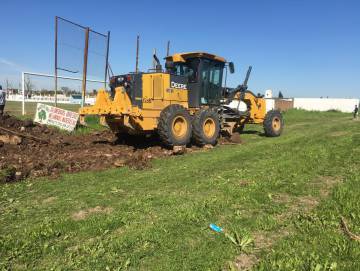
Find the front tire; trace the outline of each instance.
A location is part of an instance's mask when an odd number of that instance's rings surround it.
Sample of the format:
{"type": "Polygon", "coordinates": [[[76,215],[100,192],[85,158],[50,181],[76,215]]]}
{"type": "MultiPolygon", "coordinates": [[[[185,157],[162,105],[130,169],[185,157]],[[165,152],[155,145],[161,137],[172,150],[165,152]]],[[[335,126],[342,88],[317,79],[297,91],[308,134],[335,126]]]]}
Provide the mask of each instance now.
{"type": "Polygon", "coordinates": [[[219,136],[220,128],[220,124],[219,117],[218,113],[214,110],[210,109],[202,109],[196,113],[193,119],[193,138],[196,144],[201,146],[209,144],[215,145],[219,136]]]}
{"type": "Polygon", "coordinates": [[[276,137],[280,136],[283,130],[284,123],[282,115],[279,110],[271,110],[266,114],[263,125],[264,129],[265,135],[269,137],[276,137]]]}
{"type": "Polygon", "coordinates": [[[162,142],[166,145],[170,147],[187,145],[190,141],[192,132],[191,119],[189,112],[182,106],[177,104],[173,104],[168,106],[161,112],[158,124],[158,133],[162,142]]]}

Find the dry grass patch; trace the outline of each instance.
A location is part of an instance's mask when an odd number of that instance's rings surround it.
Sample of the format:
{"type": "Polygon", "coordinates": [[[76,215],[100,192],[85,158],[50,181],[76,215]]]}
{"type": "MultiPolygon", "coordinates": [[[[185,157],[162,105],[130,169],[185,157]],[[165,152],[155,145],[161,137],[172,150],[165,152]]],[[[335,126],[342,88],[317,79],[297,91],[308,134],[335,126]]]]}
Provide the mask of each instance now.
{"type": "MultiPolygon", "coordinates": [[[[302,212],[308,212],[315,208],[318,205],[319,201],[315,198],[311,196],[306,196],[296,197],[292,199],[289,195],[287,201],[283,201],[280,203],[285,203],[288,207],[286,211],[282,213],[275,216],[276,220],[280,222],[286,221],[286,220],[290,218],[293,214],[302,212]]],[[[283,200],[285,199],[284,195],[283,197],[282,196],[283,200]]]]}
{"type": "Polygon", "coordinates": [[[266,232],[262,231],[256,232],[252,235],[254,240],[255,248],[258,249],[262,249],[271,247],[275,242],[289,235],[290,233],[290,231],[289,230],[285,228],[280,231],[276,232],[266,232]]]}
{"type": "Polygon", "coordinates": [[[87,209],[85,210],[81,210],[77,212],[72,214],[71,216],[73,220],[77,221],[86,219],[89,215],[102,213],[106,214],[110,214],[113,210],[114,209],[110,207],[106,207],[96,206],[97,207],[87,209]]]}
{"type": "Polygon", "coordinates": [[[234,270],[234,267],[237,270],[251,270],[251,268],[260,260],[253,254],[247,254],[243,253],[237,257],[234,263],[230,265],[231,267],[230,271],[231,270],[234,270]]]}
{"type": "Polygon", "coordinates": [[[319,190],[320,196],[322,198],[327,197],[328,195],[331,191],[334,186],[343,181],[342,180],[340,177],[326,176],[320,176],[311,182],[312,186],[314,186],[314,188],[319,190]]]}
{"type": "Polygon", "coordinates": [[[312,196],[307,195],[298,197],[292,197],[288,194],[284,193],[280,193],[273,196],[273,201],[277,203],[286,204],[287,208],[285,212],[276,216],[277,221],[283,221],[291,217],[294,213],[305,212],[309,212],[315,208],[319,203],[323,199],[327,197],[335,185],[341,182],[341,178],[337,177],[327,176],[320,176],[309,182],[309,186],[315,190],[319,192],[320,197],[316,198],[312,196]]]}
{"type": "Polygon", "coordinates": [[[288,229],[282,229],[281,231],[273,232],[269,232],[259,231],[252,234],[252,236],[254,241],[254,245],[253,252],[249,253],[244,253],[244,252],[237,257],[234,262],[229,264],[230,270],[251,270],[253,266],[255,266],[259,261],[257,254],[258,250],[267,249],[273,246],[274,243],[283,238],[291,234],[288,229]]]}
{"type": "Polygon", "coordinates": [[[348,135],[348,132],[346,131],[335,131],[337,132],[333,132],[329,134],[330,136],[335,137],[343,136],[348,135]]]}
{"type": "Polygon", "coordinates": [[[245,186],[243,187],[248,186],[253,183],[251,182],[253,181],[246,180],[240,180],[238,184],[240,186],[245,186]]]}
{"type": "Polygon", "coordinates": [[[52,196],[50,197],[49,197],[43,200],[42,203],[44,204],[48,204],[53,202],[58,198],[53,196],[52,196]]]}
{"type": "Polygon", "coordinates": [[[278,193],[280,194],[276,194],[272,196],[273,201],[276,203],[284,204],[288,204],[292,202],[292,199],[290,195],[285,193],[278,193]]]}

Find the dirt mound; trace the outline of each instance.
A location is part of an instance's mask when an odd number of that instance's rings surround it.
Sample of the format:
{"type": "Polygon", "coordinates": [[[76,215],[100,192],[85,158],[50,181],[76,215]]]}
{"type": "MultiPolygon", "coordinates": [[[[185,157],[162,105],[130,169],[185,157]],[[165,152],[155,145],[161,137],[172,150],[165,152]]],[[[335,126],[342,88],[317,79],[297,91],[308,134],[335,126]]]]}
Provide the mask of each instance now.
{"type": "Polygon", "coordinates": [[[9,115],[5,114],[2,116],[0,116],[0,125],[2,128],[6,128],[10,129],[14,131],[20,131],[25,132],[36,135],[42,134],[46,135],[50,135],[59,134],[59,133],[58,129],[46,126],[43,126],[35,124],[32,120],[21,120],[9,115]]]}
{"type": "MultiPolygon", "coordinates": [[[[76,172],[90,170],[99,170],[114,167],[128,166],[137,169],[141,169],[149,167],[151,159],[173,155],[173,151],[162,147],[159,138],[147,138],[136,136],[125,136],[122,138],[116,138],[110,131],[94,132],[90,134],[82,135],[74,135],[63,132],[55,128],[40,125],[28,120],[24,121],[8,115],[0,116],[0,140],[2,135],[5,138],[19,137],[22,140],[12,140],[16,144],[11,144],[10,141],[6,142],[0,141],[0,182],[9,182],[21,180],[28,177],[38,177],[45,176],[56,177],[65,172],[76,172]]],[[[186,149],[188,152],[200,149],[194,146],[186,149]]]]}
{"type": "Polygon", "coordinates": [[[141,169],[149,166],[149,160],[156,157],[161,157],[171,155],[170,151],[159,146],[148,145],[144,144],[147,140],[142,139],[138,145],[136,142],[119,142],[110,131],[98,132],[85,135],[73,135],[62,132],[55,128],[48,127],[35,124],[31,121],[23,121],[15,118],[8,115],[0,116],[0,136],[3,135],[3,138],[9,138],[13,136],[20,137],[21,141],[11,145],[10,140],[6,142],[1,141],[0,148],[0,182],[8,182],[20,180],[29,177],[51,176],[56,177],[61,173],[66,172],[75,172],[87,170],[96,170],[127,165],[132,168],[141,169]],[[121,165],[117,162],[122,161],[121,165]]]}

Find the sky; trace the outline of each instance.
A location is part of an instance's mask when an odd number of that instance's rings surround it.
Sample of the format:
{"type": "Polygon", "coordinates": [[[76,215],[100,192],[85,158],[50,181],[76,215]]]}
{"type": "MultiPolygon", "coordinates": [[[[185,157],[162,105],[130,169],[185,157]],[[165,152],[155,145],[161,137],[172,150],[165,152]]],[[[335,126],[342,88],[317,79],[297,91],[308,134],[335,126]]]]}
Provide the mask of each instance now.
{"type": "MultiPolygon", "coordinates": [[[[102,33],[111,32],[109,60],[114,74],[122,74],[135,70],[136,35],[140,35],[140,44],[139,65],[141,70],[146,71],[152,66],[152,52],[155,47],[160,59],[166,55],[166,41],[171,40],[170,53],[193,51],[204,51],[222,56],[235,64],[235,74],[229,75],[228,86],[236,86],[242,82],[248,66],[252,65],[253,69],[248,86],[256,93],[264,93],[266,89],[272,89],[275,95],[280,91],[287,97],[342,97],[347,98],[360,96],[360,1],[340,0],[294,0],[212,1],[208,0],[128,1],[105,0],[99,1],[81,1],[1,0],[0,43],[0,82],[4,87],[6,78],[13,85],[18,85],[22,71],[27,71],[54,74],[54,16],[61,16],[102,33]]],[[[81,67],[82,32],[77,33],[67,26],[58,25],[61,35],[59,60],[65,68],[81,67]]],[[[103,42],[100,38],[89,46],[93,56],[89,62],[89,75],[101,79],[103,66],[103,42]]]]}

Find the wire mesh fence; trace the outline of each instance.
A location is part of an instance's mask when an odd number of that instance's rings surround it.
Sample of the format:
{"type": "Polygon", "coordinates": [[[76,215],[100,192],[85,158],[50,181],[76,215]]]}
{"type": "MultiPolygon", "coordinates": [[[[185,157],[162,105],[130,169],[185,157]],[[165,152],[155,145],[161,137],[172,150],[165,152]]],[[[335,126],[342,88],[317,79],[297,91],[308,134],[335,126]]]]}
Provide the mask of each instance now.
{"type": "Polygon", "coordinates": [[[82,103],[85,103],[84,99],[88,92],[93,92],[92,88],[87,87],[87,79],[94,80],[100,80],[104,81],[103,88],[106,88],[108,63],[109,41],[110,35],[109,31],[106,35],[95,31],[87,27],[82,26],[78,24],[60,17],[56,17],[55,20],[55,87],[55,103],[57,103],[57,93],[59,89],[58,82],[58,76],[73,77],[82,78],[81,87],[82,103]]]}
{"type": "Polygon", "coordinates": [[[57,17],[55,33],[55,60],[57,60],[57,63],[55,63],[55,68],[59,74],[57,75],[69,76],[70,73],[73,76],[81,77],[83,69],[84,53],[85,32],[83,27],[63,19],[57,17]]]}
{"type": "Polygon", "coordinates": [[[8,111],[18,115],[23,114],[31,114],[37,102],[48,103],[64,108],[79,108],[80,105],[90,104],[94,103],[97,91],[101,88],[107,88],[108,62],[109,43],[110,33],[104,34],[95,31],[89,28],[60,17],[55,17],[55,40],[54,73],[45,74],[25,71],[22,73],[21,84],[18,89],[11,90],[8,94],[8,111]]]}
{"type": "Polygon", "coordinates": [[[107,79],[105,77],[107,74],[107,52],[108,54],[107,45],[107,41],[109,33],[106,36],[90,30],[89,33],[88,61],[87,66],[87,74],[88,74],[87,78],[95,80],[102,80],[106,81],[107,79]]]}
{"type": "Polygon", "coordinates": [[[31,114],[32,109],[37,102],[50,103],[60,107],[63,105],[72,105],[76,106],[93,103],[98,89],[107,87],[107,77],[109,44],[110,32],[103,34],[84,26],[60,17],[55,17],[55,39],[54,74],[48,74],[29,72],[23,72],[21,80],[21,89],[15,90],[10,93],[8,99],[10,103],[11,110],[16,114],[31,114]]]}

